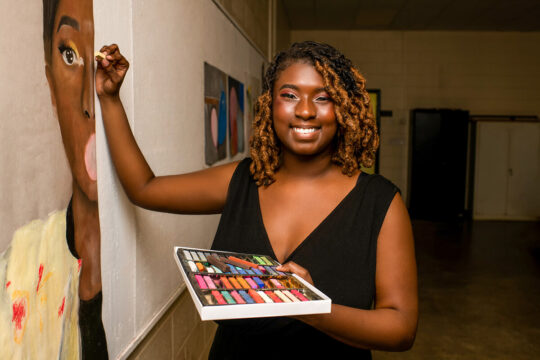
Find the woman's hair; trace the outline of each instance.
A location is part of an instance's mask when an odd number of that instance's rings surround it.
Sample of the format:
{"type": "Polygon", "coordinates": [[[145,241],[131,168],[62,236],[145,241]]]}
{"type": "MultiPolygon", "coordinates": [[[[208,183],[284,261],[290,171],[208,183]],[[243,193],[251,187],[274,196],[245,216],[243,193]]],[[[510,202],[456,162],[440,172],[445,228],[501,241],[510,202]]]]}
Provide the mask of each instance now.
{"type": "Polygon", "coordinates": [[[43,33],[44,49],[44,53],[46,64],[51,64],[52,50],[52,36],[54,29],[54,23],[59,1],[60,0],[43,0],[43,33]]]}
{"type": "Polygon", "coordinates": [[[299,43],[294,43],[288,50],[277,54],[266,71],[262,94],[257,100],[255,107],[255,118],[253,124],[253,134],[250,141],[250,150],[252,161],[250,170],[258,186],[267,186],[275,181],[274,174],[281,164],[281,146],[274,130],[272,116],[273,88],[276,80],[284,69],[295,63],[307,63],[313,65],[323,78],[325,89],[333,101],[338,128],[334,144],[334,151],[332,155],[332,161],[342,167],[342,173],[351,176],[362,165],[369,168],[374,164],[375,153],[379,144],[376,121],[370,110],[370,98],[365,86],[365,80],[346,57],[330,45],[311,41],[306,41],[299,43]]]}

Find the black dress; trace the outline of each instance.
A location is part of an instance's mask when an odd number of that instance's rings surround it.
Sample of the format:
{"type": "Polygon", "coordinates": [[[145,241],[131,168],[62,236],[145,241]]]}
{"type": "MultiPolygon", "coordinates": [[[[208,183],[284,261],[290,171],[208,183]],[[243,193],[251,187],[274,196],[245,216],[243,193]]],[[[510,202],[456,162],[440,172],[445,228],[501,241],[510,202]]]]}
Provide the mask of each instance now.
{"type": "MultiPolygon", "coordinates": [[[[316,287],[332,299],[332,303],[363,309],[371,309],[375,293],[375,270],[377,238],[389,205],[399,188],[381,176],[361,173],[355,186],[337,206],[290,255],[285,261],[293,261],[309,270],[316,287]]],[[[250,355],[265,358],[279,356],[286,358],[314,356],[318,358],[330,351],[336,355],[350,355],[357,359],[371,359],[371,351],[354,348],[340,342],[304,323],[287,317],[219,321],[210,355],[210,359],[237,359],[250,355]]],[[[265,230],[259,205],[258,188],[249,171],[250,159],[244,159],[237,167],[229,185],[227,200],[213,244],[212,249],[268,255],[276,258],[265,230]]]]}

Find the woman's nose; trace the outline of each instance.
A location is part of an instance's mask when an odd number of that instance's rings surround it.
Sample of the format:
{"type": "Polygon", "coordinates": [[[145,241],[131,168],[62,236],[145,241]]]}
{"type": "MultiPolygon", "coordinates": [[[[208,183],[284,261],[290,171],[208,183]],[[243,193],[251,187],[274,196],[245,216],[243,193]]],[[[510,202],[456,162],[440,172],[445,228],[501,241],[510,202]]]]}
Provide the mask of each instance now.
{"type": "Polygon", "coordinates": [[[316,114],[316,109],[313,103],[310,99],[306,98],[301,98],[296,107],[296,114],[295,112],[296,117],[300,118],[303,120],[309,120],[315,118],[316,114]]]}

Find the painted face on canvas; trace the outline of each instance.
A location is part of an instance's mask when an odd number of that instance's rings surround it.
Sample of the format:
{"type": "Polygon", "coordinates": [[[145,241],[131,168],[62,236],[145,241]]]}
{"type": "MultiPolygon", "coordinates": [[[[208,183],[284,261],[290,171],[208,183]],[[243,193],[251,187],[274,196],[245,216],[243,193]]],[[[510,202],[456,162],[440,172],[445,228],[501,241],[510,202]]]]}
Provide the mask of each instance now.
{"type": "Polygon", "coordinates": [[[94,65],[93,56],[94,38],[93,9],[92,0],[60,0],[57,10],[52,31],[51,60],[46,69],[47,78],[50,87],[52,103],[58,118],[64,147],[75,183],[90,200],[96,201],[97,197],[95,145],[94,83],[94,65]]]}

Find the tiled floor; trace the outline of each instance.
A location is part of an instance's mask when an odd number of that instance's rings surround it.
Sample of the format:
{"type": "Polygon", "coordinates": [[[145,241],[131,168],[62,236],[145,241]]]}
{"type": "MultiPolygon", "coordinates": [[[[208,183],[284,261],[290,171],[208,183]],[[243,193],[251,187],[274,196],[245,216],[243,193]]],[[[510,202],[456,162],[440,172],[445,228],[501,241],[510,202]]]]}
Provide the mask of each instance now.
{"type": "Polygon", "coordinates": [[[476,222],[454,225],[419,221],[414,221],[414,227],[419,275],[420,320],[415,346],[407,353],[374,353],[374,360],[403,359],[538,359],[540,352],[540,222],[476,222]]]}

